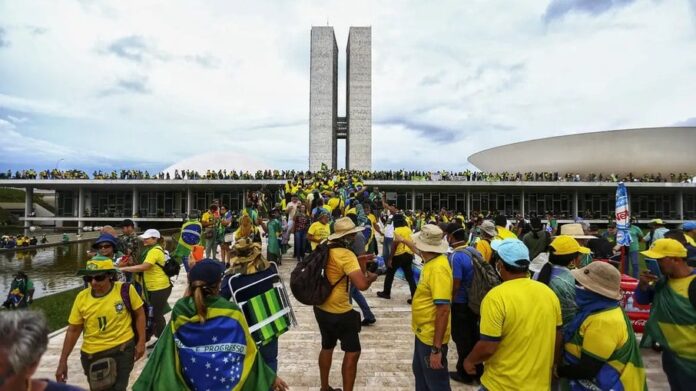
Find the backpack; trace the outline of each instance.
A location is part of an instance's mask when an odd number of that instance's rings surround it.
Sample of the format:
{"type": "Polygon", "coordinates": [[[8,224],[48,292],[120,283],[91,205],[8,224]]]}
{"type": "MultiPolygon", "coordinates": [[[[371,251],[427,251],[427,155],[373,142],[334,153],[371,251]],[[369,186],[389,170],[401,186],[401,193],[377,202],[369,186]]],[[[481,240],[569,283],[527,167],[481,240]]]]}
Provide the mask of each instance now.
{"type": "Polygon", "coordinates": [[[321,305],[327,300],[333,290],[346,276],[341,277],[335,284],[331,284],[326,275],[326,269],[331,246],[326,241],[319,244],[305,259],[298,263],[291,274],[290,285],[291,290],[295,298],[300,302],[307,305],[321,305]]]}
{"type": "Polygon", "coordinates": [[[455,249],[455,252],[462,252],[469,256],[472,262],[473,274],[471,285],[467,287],[468,305],[471,310],[476,314],[480,314],[480,307],[484,297],[492,288],[500,284],[501,280],[492,265],[486,262],[478,251],[471,251],[467,248],[455,249]]]}
{"type": "MultiPolygon", "coordinates": [[[[136,325],[135,312],[132,308],[130,298],[130,283],[123,283],[121,287],[121,292],[120,292],[122,300],[126,308],[130,312],[132,319],[132,328],[136,337],[136,341],[138,338],[138,333],[136,325]]],[[[146,331],[145,342],[149,341],[154,333],[153,311],[152,306],[143,299],[143,305],[144,313],[146,317],[146,322],[145,329],[146,331]]]]}
{"type": "Polygon", "coordinates": [[[181,266],[177,260],[173,257],[168,256],[165,252],[166,259],[167,258],[163,266],[156,262],[154,263],[160,267],[167,276],[170,277],[179,276],[181,266]]]}

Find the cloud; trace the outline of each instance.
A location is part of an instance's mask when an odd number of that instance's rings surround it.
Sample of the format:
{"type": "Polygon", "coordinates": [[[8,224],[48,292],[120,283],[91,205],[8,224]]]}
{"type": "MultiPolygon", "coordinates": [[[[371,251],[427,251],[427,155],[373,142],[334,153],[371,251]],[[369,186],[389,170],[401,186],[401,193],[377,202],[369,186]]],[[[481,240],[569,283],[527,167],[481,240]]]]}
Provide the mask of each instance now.
{"type": "Polygon", "coordinates": [[[10,41],[6,39],[6,30],[2,27],[0,27],[0,48],[4,47],[8,47],[10,45],[10,41]]]}
{"type": "Polygon", "coordinates": [[[100,92],[98,95],[103,97],[127,93],[136,94],[151,94],[151,91],[148,87],[148,77],[141,75],[134,75],[127,78],[120,78],[110,87],[100,92]]]}
{"type": "Polygon", "coordinates": [[[0,93],[0,108],[6,109],[21,113],[26,113],[43,115],[55,117],[74,118],[86,117],[85,113],[71,105],[47,100],[35,99],[31,99],[0,93]]]}
{"type": "Polygon", "coordinates": [[[154,54],[153,50],[146,42],[142,36],[134,35],[129,35],[131,36],[122,37],[111,43],[106,47],[106,52],[117,56],[121,58],[140,63],[154,54]]]}
{"type": "Polygon", "coordinates": [[[184,60],[198,65],[205,68],[220,68],[220,60],[212,55],[187,55],[183,56],[184,60]]]}
{"type": "Polygon", "coordinates": [[[31,34],[36,36],[46,34],[48,31],[48,29],[46,28],[35,26],[28,25],[26,28],[30,33],[31,34]]]}
{"type": "Polygon", "coordinates": [[[567,14],[575,12],[588,14],[594,16],[596,16],[606,12],[613,8],[623,7],[624,6],[634,2],[636,0],[551,0],[543,16],[543,20],[548,23],[558,19],[562,19],[567,14]]]}
{"type": "Polygon", "coordinates": [[[12,115],[8,115],[7,117],[11,122],[15,124],[19,124],[27,122],[30,119],[26,117],[17,117],[12,115]]]}

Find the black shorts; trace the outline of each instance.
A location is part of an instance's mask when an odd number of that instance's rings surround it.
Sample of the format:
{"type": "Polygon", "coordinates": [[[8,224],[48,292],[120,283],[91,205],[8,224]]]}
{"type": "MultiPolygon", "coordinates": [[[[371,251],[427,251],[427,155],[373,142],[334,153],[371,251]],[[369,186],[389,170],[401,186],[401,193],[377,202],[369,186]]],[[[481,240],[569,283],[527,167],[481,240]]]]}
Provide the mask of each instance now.
{"type": "Polygon", "coordinates": [[[361,318],[359,313],[355,310],[351,310],[345,313],[339,314],[330,313],[322,310],[315,306],[314,309],[315,317],[319,326],[322,338],[322,349],[333,350],[340,339],[341,343],[341,349],[345,352],[361,352],[361,347],[359,337],[359,333],[361,329],[361,318]]]}

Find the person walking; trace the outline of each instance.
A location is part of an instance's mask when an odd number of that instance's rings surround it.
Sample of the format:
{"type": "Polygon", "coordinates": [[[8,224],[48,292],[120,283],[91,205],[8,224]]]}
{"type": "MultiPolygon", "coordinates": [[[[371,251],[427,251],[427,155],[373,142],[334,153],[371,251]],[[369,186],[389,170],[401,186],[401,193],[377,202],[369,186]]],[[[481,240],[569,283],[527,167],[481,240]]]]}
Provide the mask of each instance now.
{"type": "Polygon", "coordinates": [[[409,305],[416,290],[416,284],[412,269],[414,256],[413,252],[405,242],[411,240],[412,232],[407,223],[403,214],[397,214],[393,216],[394,235],[394,239],[392,247],[389,258],[385,259],[387,270],[382,291],[377,292],[377,296],[384,299],[390,299],[392,285],[396,271],[401,268],[408,283],[411,297],[408,300],[409,305]]]}
{"type": "Polygon", "coordinates": [[[377,275],[366,271],[366,261],[365,257],[357,258],[351,249],[356,233],[362,231],[363,227],[358,227],[348,218],[342,218],[337,220],[334,226],[334,233],[328,237],[329,243],[329,252],[326,270],[326,275],[333,288],[330,295],[324,303],[318,306],[314,306],[314,312],[321,334],[321,349],[318,360],[320,369],[321,391],[329,391],[336,390],[329,385],[329,378],[334,348],[340,339],[341,348],[345,353],[342,366],[343,391],[353,391],[361,349],[359,334],[361,326],[360,315],[352,307],[349,300],[348,280],[358,289],[364,291],[377,279],[377,275]]]}
{"type": "Polygon", "coordinates": [[[294,222],[289,232],[294,235],[293,254],[298,262],[302,260],[307,251],[306,247],[307,237],[307,231],[311,223],[310,219],[306,212],[306,206],[303,204],[299,204],[298,209],[293,219],[294,222]]]}
{"type": "Polygon", "coordinates": [[[564,330],[564,340],[565,344],[564,363],[559,365],[556,370],[556,375],[561,378],[568,379],[571,390],[647,390],[646,375],[636,338],[630,321],[619,304],[622,297],[620,272],[610,264],[603,262],[594,262],[589,265],[571,272],[578,285],[575,296],[578,307],[578,313],[564,330]]]}
{"type": "Polygon", "coordinates": [[[458,223],[449,223],[446,232],[446,238],[453,252],[448,256],[453,273],[453,280],[451,314],[451,323],[452,339],[456,344],[458,358],[455,371],[449,372],[451,380],[467,384],[472,384],[479,379],[483,371],[483,366],[478,364],[476,375],[471,376],[464,371],[464,360],[472,350],[479,338],[479,316],[468,307],[468,290],[471,286],[474,276],[474,269],[472,257],[476,254],[482,259],[482,257],[475,248],[467,246],[468,237],[465,228],[458,223]]]}
{"type": "Polygon", "coordinates": [[[83,370],[90,383],[90,388],[123,391],[127,389],[130,373],[135,362],[145,354],[145,313],[143,309],[143,302],[133,285],[129,286],[125,295],[122,282],[115,282],[116,270],[112,260],[99,256],[87,262],[86,267],[78,272],[89,286],[80,292],[73,303],[68,320],[68,325],[56,374],[56,381],[65,383],[68,379],[68,358],[81,334],[83,338],[80,355],[83,370]],[[129,303],[123,303],[127,296],[129,303]],[[132,325],[135,324],[136,334],[132,325]]]}
{"type": "MultiPolygon", "coordinates": [[[[141,286],[145,300],[152,306],[153,316],[153,330],[154,336],[159,337],[164,329],[166,322],[163,315],[170,310],[167,301],[172,291],[172,285],[170,279],[164,272],[163,268],[166,261],[166,255],[162,247],[158,242],[161,238],[160,232],[154,229],[149,229],[139,236],[143,241],[144,248],[141,254],[140,264],[123,268],[119,268],[121,272],[142,273],[136,280],[141,286]]],[[[148,348],[155,347],[152,343],[148,348]]]]}
{"type": "Polygon", "coordinates": [[[530,259],[532,260],[536,258],[540,253],[545,252],[551,241],[551,235],[546,231],[544,229],[541,219],[535,216],[530,219],[530,223],[531,231],[525,234],[522,239],[524,244],[528,247],[530,254],[530,259]]]}
{"type": "Polygon", "coordinates": [[[696,327],[696,268],[690,266],[686,263],[687,249],[675,239],[657,239],[649,250],[641,252],[646,258],[657,260],[662,277],[646,272],[642,273],[634,295],[635,300],[641,304],[652,303],[650,317],[645,327],[645,333],[650,339],[641,342],[648,344],[652,340],[658,342],[663,349],[662,356],[662,365],[672,391],[692,390],[696,380],[696,358],[693,353],[693,348],[696,344],[696,335],[693,331],[696,327]]]}
{"type": "MultiPolygon", "coordinates": [[[[363,317],[361,324],[365,326],[370,326],[376,322],[376,318],[363,294],[355,286],[351,285],[350,290],[351,299],[357,303],[362,313],[363,317]]],[[[374,253],[366,254],[366,239],[363,231],[355,234],[355,238],[351,246],[353,253],[358,257],[364,256],[365,260],[369,262],[374,260],[374,253]]],[[[356,226],[357,218],[356,214],[352,213],[347,215],[356,226]]]]}
{"type": "Polygon", "coordinates": [[[555,353],[560,351],[561,338],[560,329],[562,322],[559,300],[550,288],[529,278],[529,252],[523,242],[517,239],[493,240],[491,245],[494,252],[494,266],[504,282],[490,290],[483,299],[481,306],[480,339],[465,360],[464,365],[466,372],[473,376],[476,372],[476,365],[484,362],[484,372],[481,378],[482,387],[487,390],[548,390],[551,385],[552,370],[555,360],[555,353]]]}
{"type": "Polygon", "coordinates": [[[450,390],[449,376],[447,360],[448,344],[451,332],[450,317],[450,307],[452,300],[452,288],[453,284],[452,269],[446,256],[448,244],[443,238],[443,231],[435,225],[425,225],[420,232],[414,235],[412,245],[420,254],[423,261],[423,266],[419,283],[413,298],[412,309],[412,330],[415,335],[414,350],[412,367],[415,378],[415,391],[443,391],[450,390]]]}

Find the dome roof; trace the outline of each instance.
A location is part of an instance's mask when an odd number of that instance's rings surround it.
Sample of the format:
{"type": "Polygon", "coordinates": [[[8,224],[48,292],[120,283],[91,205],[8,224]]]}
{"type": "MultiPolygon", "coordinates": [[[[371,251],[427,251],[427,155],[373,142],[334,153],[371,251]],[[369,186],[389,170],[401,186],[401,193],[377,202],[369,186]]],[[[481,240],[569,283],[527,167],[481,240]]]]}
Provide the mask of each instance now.
{"type": "Polygon", "coordinates": [[[576,173],[584,175],[591,173],[616,174],[626,174],[631,173],[636,176],[647,174],[693,173],[696,168],[694,157],[694,147],[696,147],[696,127],[658,127],[607,131],[566,135],[515,143],[488,149],[471,155],[467,160],[481,170],[489,172],[543,172],[576,173]]]}
{"type": "Polygon", "coordinates": [[[248,171],[252,174],[258,170],[273,169],[269,165],[254,157],[247,156],[234,152],[213,152],[209,153],[204,153],[189,157],[173,164],[162,171],[174,175],[174,170],[194,170],[203,175],[208,170],[227,170],[228,172],[234,170],[238,172],[248,171]]]}

